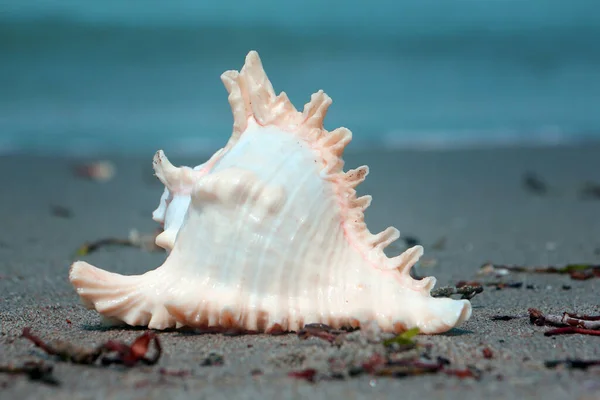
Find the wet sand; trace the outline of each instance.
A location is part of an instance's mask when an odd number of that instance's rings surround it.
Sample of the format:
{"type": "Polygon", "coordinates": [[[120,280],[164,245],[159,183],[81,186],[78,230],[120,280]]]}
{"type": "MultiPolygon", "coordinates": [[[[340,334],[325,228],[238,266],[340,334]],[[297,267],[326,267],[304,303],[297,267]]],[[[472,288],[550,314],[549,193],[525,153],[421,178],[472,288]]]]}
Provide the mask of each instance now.
{"type": "MultiPolygon", "coordinates": [[[[110,183],[89,182],[73,175],[71,167],[76,160],[18,156],[0,158],[1,217],[0,244],[0,364],[42,359],[54,363],[59,388],[30,381],[25,377],[0,374],[0,398],[212,398],[399,398],[500,398],[591,399],[600,396],[600,367],[579,371],[546,368],[543,361],[568,358],[600,359],[600,338],[592,336],[572,335],[545,338],[546,327],[532,326],[526,312],[530,306],[551,314],[571,311],[586,314],[600,314],[600,279],[577,281],[563,275],[513,274],[504,280],[524,283],[522,287],[497,290],[488,287],[473,299],[473,317],[461,327],[443,335],[419,337],[418,342],[432,344],[432,355],[448,358],[455,368],[474,366],[482,371],[481,380],[464,379],[438,374],[401,378],[376,378],[366,375],[344,380],[323,380],[313,384],[287,377],[287,372],[314,367],[326,373],[330,357],[350,359],[368,356],[375,346],[352,342],[338,348],[318,339],[300,340],[293,334],[272,337],[261,335],[227,337],[220,334],[195,335],[181,332],[159,333],[164,352],[157,366],[127,369],[74,365],[56,361],[19,336],[23,328],[30,325],[35,333],[47,339],[63,339],[91,347],[109,339],[133,340],[142,330],[102,327],[97,313],[81,306],[66,277],[76,249],[84,242],[106,237],[126,237],[131,228],[150,233],[157,227],[150,217],[163,189],[152,176],[151,155],[143,159],[115,159],[118,173],[110,183]],[[223,366],[202,366],[202,361],[213,351],[224,357],[223,366]],[[161,376],[160,369],[188,371],[189,377],[161,376]],[[52,206],[64,206],[73,214],[69,217],[53,215],[52,206]],[[489,317],[500,314],[522,317],[507,321],[494,321],[489,317]],[[494,357],[486,360],[482,352],[487,347],[494,357]]],[[[416,268],[419,274],[437,276],[439,287],[465,280],[480,279],[476,272],[484,262],[531,265],[576,263],[600,263],[600,199],[582,199],[579,192],[585,180],[600,182],[600,145],[573,148],[467,150],[440,152],[353,153],[346,156],[346,169],[367,163],[372,171],[358,192],[373,194],[373,202],[366,215],[370,231],[379,231],[392,224],[405,236],[415,236],[425,247],[424,263],[416,268]],[[548,192],[541,196],[523,188],[522,176],[530,170],[547,182],[548,192]],[[442,250],[432,246],[443,237],[446,242],[442,250]]],[[[127,274],[141,273],[161,264],[164,254],[114,246],[81,258],[106,269],[127,274]]],[[[196,164],[201,161],[170,157],[175,164],[196,164]]],[[[401,239],[391,252],[400,252],[405,247],[401,239]]]]}

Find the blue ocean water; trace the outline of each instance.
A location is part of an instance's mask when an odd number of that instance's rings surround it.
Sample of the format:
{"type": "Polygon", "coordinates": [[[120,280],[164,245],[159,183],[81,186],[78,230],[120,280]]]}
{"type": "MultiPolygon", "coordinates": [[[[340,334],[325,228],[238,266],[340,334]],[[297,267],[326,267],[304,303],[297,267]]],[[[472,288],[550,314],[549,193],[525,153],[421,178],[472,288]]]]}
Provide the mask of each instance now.
{"type": "Polygon", "coordinates": [[[226,94],[219,77],[226,70],[240,68],[249,49],[258,50],[276,91],[285,91],[299,110],[319,88],[324,90],[335,100],[325,123],[329,129],[344,125],[353,131],[352,151],[372,147],[401,148],[436,148],[561,143],[600,138],[600,4],[595,0],[564,1],[546,0],[465,0],[443,1],[422,0],[322,1],[284,2],[271,0],[218,2],[138,0],[123,2],[4,0],[0,5],[0,153],[20,151],[64,154],[133,153],[146,154],[160,148],[171,153],[194,153],[211,151],[225,144],[233,124],[226,94]]]}

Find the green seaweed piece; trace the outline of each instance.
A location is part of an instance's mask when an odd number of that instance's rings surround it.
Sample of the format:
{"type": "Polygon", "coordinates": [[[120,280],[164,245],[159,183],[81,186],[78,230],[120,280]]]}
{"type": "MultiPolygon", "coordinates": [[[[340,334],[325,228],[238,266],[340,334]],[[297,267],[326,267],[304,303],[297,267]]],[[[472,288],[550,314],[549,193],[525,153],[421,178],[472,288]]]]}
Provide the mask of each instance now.
{"type": "Polygon", "coordinates": [[[596,268],[598,266],[587,264],[571,264],[566,266],[561,270],[559,271],[564,272],[566,272],[583,271],[596,268]]]}
{"type": "Polygon", "coordinates": [[[395,337],[387,340],[383,341],[384,346],[389,346],[393,344],[397,344],[403,346],[411,345],[415,345],[413,338],[417,336],[420,332],[418,327],[410,329],[395,337]]]}

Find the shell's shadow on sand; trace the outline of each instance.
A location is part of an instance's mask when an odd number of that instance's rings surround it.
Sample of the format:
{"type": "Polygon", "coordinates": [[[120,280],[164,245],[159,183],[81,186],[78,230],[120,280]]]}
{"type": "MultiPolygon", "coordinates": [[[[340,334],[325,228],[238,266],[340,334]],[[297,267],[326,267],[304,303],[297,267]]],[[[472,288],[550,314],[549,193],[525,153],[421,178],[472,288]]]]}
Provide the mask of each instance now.
{"type": "Polygon", "coordinates": [[[85,324],[80,325],[80,328],[85,331],[94,332],[99,332],[120,331],[144,331],[149,330],[145,327],[138,327],[122,325],[114,325],[116,326],[104,325],[100,323],[95,325],[85,324]]]}
{"type": "Polygon", "coordinates": [[[470,330],[458,328],[454,328],[449,331],[439,334],[441,336],[462,336],[467,335],[474,334],[474,332],[470,330]]]}

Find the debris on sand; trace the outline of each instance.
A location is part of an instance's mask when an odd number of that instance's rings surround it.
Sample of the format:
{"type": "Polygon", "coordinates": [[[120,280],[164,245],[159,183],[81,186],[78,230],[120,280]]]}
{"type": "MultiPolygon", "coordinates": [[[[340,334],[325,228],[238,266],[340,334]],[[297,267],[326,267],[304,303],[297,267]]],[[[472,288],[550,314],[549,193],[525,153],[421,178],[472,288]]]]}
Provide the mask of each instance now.
{"type": "Polygon", "coordinates": [[[23,329],[22,337],[26,338],[32,342],[38,347],[48,354],[59,357],[62,361],[66,361],[78,364],[93,364],[100,358],[101,364],[107,366],[113,364],[119,364],[128,367],[132,367],[139,363],[149,365],[153,365],[157,363],[161,355],[162,349],[158,337],[152,332],[146,332],[135,339],[131,346],[117,340],[110,340],[103,344],[93,349],[83,348],[64,341],[45,342],[37,336],[31,333],[31,328],[28,327],[23,329]],[[154,343],[155,353],[153,357],[146,357],[151,342],[154,343]]]}
{"type": "Polygon", "coordinates": [[[384,341],[383,345],[387,347],[394,345],[400,346],[403,350],[407,350],[416,347],[416,343],[414,339],[419,333],[419,328],[415,327],[404,332],[393,338],[384,341]]]}
{"type": "Polygon", "coordinates": [[[52,205],[50,208],[50,212],[53,216],[66,219],[69,219],[73,217],[73,212],[68,208],[64,206],[58,205],[52,205]]]}
{"type": "Polygon", "coordinates": [[[41,361],[28,361],[21,365],[15,365],[11,364],[5,365],[0,365],[0,373],[11,374],[23,374],[28,376],[32,381],[39,381],[51,385],[60,385],[59,381],[53,376],[53,365],[46,364],[41,361]]]}
{"type": "Polygon", "coordinates": [[[567,334],[579,334],[600,336],[600,316],[595,316],[581,315],[565,312],[561,315],[544,315],[540,310],[533,308],[528,309],[531,323],[540,326],[549,326],[558,327],[558,328],[547,331],[543,334],[546,336],[551,336],[567,334]]]}
{"type": "Polygon", "coordinates": [[[224,357],[218,353],[212,352],[202,361],[201,366],[220,366],[224,365],[224,357]]]}
{"type": "Polygon", "coordinates": [[[122,246],[133,247],[133,245],[129,239],[113,238],[104,238],[91,242],[87,242],[82,245],[78,249],[76,253],[79,256],[84,256],[92,253],[104,247],[113,246],[122,246]]]}
{"type": "Polygon", "coordinates": [[[298,371],[293,371],[288,373],[288,376],[293,378],[305,380],[309,382],[315,382],[315,378],[317,374],[317,370],[312,368],[308,368],[310,369],[306,369],[298,371]]]}
{"type": "Polygon", "coordinates": [[[600,199],[600,184],[592,182],[585,182],[582,186],[580,190],[580,194],[581,198],[586,199],[600,199]]]}
{"type": "Polygon", "coordinates": [[[492,350],[488,347],[487,347],[482,350],[482,354],[485,359],[492,359],[494,358],[494,354],[492,350]]]}
{"type": "Polygon", "coordinates": [[[325,340],[333,344],[340,344],[344,337],[347,332],[342,330],[337,330],[325,324],[319,323],[312,323],[310,324],[306,324],[297,334],[299,338],[305,340],[311,337],[315,337],[320,339],[325,340]]]}
{"type": "MultiPolygon", "coordinates": [[[[346,333],[348,340],[341,342],[336,353],[328,357],[328,370],[322,370],[310,366],[287,373],[289,377],[300,379],[313,383],[322,380],[333,380],[346,379],[366,374],[372,376],[393,377],[397,378],[434,373],[439,373],[460,378],[469,378],[480,379],[481,372],[473,367],[458,369],[450,368],[451,362],[443,357],[432,358],[429,353],[431,346],[427,345],[420,345],[415,339],[419,332],[419,328],[414,328],[392,338],[380,341],[375,346],[372,342],[363,342],[364,348],[368,353],[351,361],[344,357],[345,352],[341,346],[347,344],[352,335],[346,333]]],[[[315,337],[334,343],[344,336],[343,332],[334,330],[324,324],[314,324],[299,335],[300,338],[315,337]]]]}
{"type": "Polygon", "coordinates": [[[590,367],[595,366],[600,366],[600,360],[586,360],[568,359],[563,360],[557,360],[547,361],[544,363],[547,368],[556,368],[560,366],[565,367],[568,369],[577,369],[586,370],[590,367]]]}
{"type": "Polygon", "coordinates": [[[163,376],[178,377],[182,378],[191,376],[192,375],[192,371],[188,370],[171,370],[164,368],[159,369],[159,374],[163,376]]]}
{"type": "Polygon", "coordinates": [[[461,295],[461,299],[472,299],[476,295],[483,292],[483,286],[478,282],[473,282],[459,281],[455,287],[450,286],[438,288],[431,291],[431,297],[449,297],[453,295],[461,295]]]}
{"type": "Polygon", "coordinates": [[[522,183],[525,190],[533,194],[538,195],[543,195],[547,194],[549,190],[548,186],[544,180],[536,174],[532,172],[526,172],[522,178],[522,183]]]}
{"type": "Polygon", "coordinates": [[[489,282],[485,284],[486,286],[495,287],[497,291],[498,290],[507,289],[511,288],[518,289],[523,287],[523,282],[489,282]]]}

